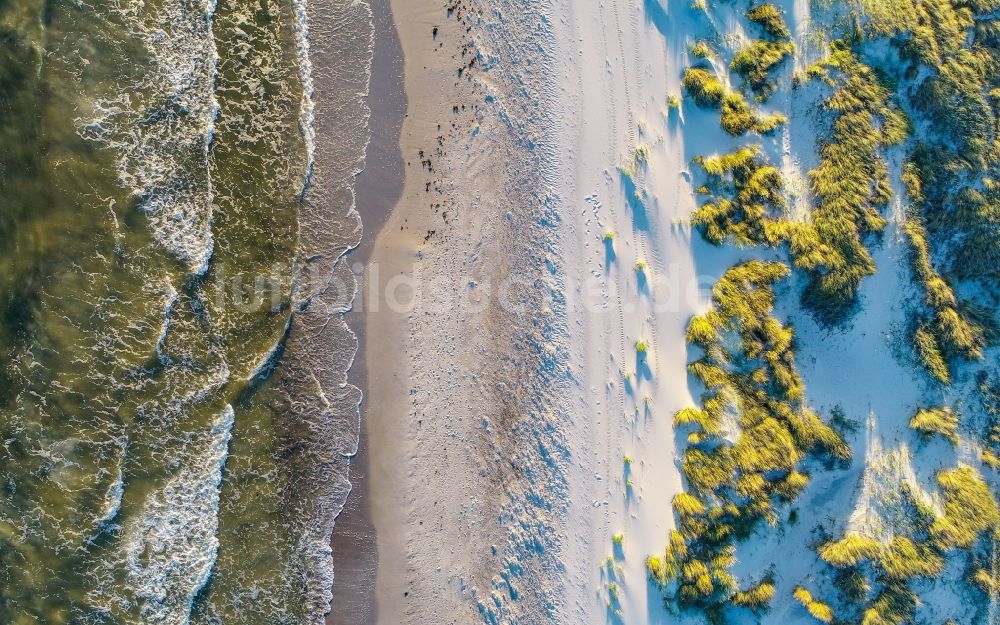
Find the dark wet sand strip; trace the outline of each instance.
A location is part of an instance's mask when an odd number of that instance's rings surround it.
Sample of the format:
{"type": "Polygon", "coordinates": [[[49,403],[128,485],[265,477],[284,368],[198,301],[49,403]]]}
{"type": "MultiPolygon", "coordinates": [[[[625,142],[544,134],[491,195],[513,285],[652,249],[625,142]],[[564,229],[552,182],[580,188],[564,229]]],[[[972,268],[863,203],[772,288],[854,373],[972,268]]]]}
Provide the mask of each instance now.
{"type": "MultiPolygon", "coordinates": [[[[359,246],[350,253],[348,259],[359,278],[371,255],[376,237],[402,192],[404,177],[403,160],[400,151],[400,130],[406,110],[406,97],[404,89],[402,51],[388,0],[370,0],[374,16],[375,40],[369,101],[372,138],[367,149],[365,170],[358,178],[357,209],[361,216],[364,232],[359,246]]],[[[369,462],[368,399],[376,389],[369,388],[366,352],[366,317],[361,303],[367,301],[366,289],[364,285],[355,300],[355,308],[347,317],[348,324],[357,335],[359,342],[358,352],[349,374],[349,381],[363,390],[365,399],[361,406],[361,424],[358,452],[351,462],[350,477],[352,489],[343,511],[338,517],[331,542],[335,576],[331,611],[327,618],[328,625],[374,625],[377,621],[375,590],[376,568],[378,559],[375,530],[371,515],[371,498],[369,462]]]]}

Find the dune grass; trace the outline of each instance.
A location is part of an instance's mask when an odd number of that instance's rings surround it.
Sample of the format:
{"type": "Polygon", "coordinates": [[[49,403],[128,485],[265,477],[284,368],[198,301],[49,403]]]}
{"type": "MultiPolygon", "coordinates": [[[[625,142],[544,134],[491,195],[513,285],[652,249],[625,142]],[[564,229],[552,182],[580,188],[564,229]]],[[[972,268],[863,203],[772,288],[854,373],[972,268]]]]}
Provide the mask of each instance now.
{"type": "Polygon", "coordinates": [[[823,623],[832,623],[834,619],[833,610],[829,605],[815,599],[808,590],[801,586],[796,586],[793,590],[793,597],[806,608],[810,615],[815,619],[823,623]]]}
{"type": "Polygon", "coordinates": [[[788,120],[781,114],[761,115],[752,109],[741,94],[728,91],[711,69],[705,66],[696,66],[686,69],[683,78],[683,88],[699,107],[721,111],[720,124],[729,135],[738,136],[751,132],[762,134],[769,134],[788,120]]]}
{"type": "Polygon", "coordinates": [[[881,213],[891,196],[888,170],[881,153],[884,148],[901,142],[907,136],[909,125],[904,114],[892,101],[892,93],[881,76],[862,62],[848,45],[842,42],[833,42],[833,52],[813,69],[813,73],[834,87],[833,92],[821,105],[833,118],[829,139],[820,144],[819,165],[809,173],[811,188],[816,200],[809,225],[794,229],[791,235],[791,249],[794,266],[809,273],[810,280],[803,294],[803,304],[813,311],[821,322],[831,325],[843,321],[854,309],[862,280],[875,272],[875,264],[865,244],[864,237],[882,232],[887,223],[881,213]]]}
{"type": "Polygon", "coordinates": [[[903,178],[912,206],[902,228],[911,246],[911,268],[915,278],[924,290],[924,305],[926,312],[919,317],[914,325],[914,343],[917,354],[928,373],[939,382],[946,384],[951,382],[951,362],[960,358],[968,361],[982,359],[984,350],[994,333],[991,319],[981,319],[969,303],[959,301],[953,287],[934,267],[927,230],[924,225],[923,208],[926,202],[918,166],[912,160],[904,167],[903,178]]]}
{"type": "Polygon", "coordinates": [[[782,213],[785,206],[783,180],[778,169],[766,163],[758,146],[750,145],[731,153],[706,159],[696,158],[707,174],[706,190],[710,198],[692,214],[692,222],[706,240],[716,245],[729,241],[740,246],[759,245],[776,245],[785,240],[788,227],[782,220],[782,213]]]}
{"type": "Polygon", "coordinates": [[[789,268],[781,263],[752,260],[730,267],[712,290],[712,310],[690,320],[687,338],[703,355],[689,364],[689,372],[705,387],[700,407],[685,408],[675,415],[675,426],[689,431],[689,444],[683,453],[682,470],[688,489],[674,498],[673,507],[679,523],[664,556],[646,562],[651,578],[664,587],[667,598],[682,607],[694,607],[714,615],[725,605],[757,609],[764,607],[773,595],[773,584],[763,582],[742,592],[730,572],[736,543],[747,538],[761,521],[773,525],[779,523],[778,507],[796,498],[810,481],[807,475],[796,468],[807,455],[818,454],[846,460],[851,452],[840,436],[805,405],[803,384],[795,367],[792,330],[773,317],[775,283],[788,276],[789,268]],[[737,417],[735,440],[726,434],[728,414],[737,417]]]}
{"type": "Polygon", "coordinates": [[[938,482],[944,494],[944,514],[936,520],[930,529],[933,541],[940,549],[945,550],[955,547],[970,548],[981,534],[989,530],[995,532],[1000,525],[1000,509],[989,487],[975,469],[969,466],[962,465],[955,469],[942,471],[938,475],[938,482]]]}
{"type": "Polygon", "coordinates": [[[911,419],[909,424],[910,428],[917,431],[926,441],[936,435],[940,436],[955,444],[959,443],[958,430],[958,416],[950,407],[939,407],[935,408],[920,408],[911,419]]]}

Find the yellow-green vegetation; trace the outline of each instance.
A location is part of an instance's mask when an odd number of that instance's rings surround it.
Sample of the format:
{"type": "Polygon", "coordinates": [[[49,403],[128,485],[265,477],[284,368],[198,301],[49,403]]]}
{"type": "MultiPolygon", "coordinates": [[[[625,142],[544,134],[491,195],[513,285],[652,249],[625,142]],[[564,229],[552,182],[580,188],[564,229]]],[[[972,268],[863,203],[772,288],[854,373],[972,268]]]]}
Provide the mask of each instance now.
{"type": "Polygon", "coordinates": [[[787,118],[779,112],[767,115],[759,115],[753,111],[742,95],[735,93],[729,93],[724,96],[721,107],[721,116],[720,121],[723,129],[730,135],[739,136],[752,131],[761,134],[769,134],[781,125],[787,122],[787,118]]]}
{"type": "MultiPolygon", "coordinates": [[[[816,206],[806,222],[783,219],[783,182],[777,169],[765,163],[756,148],[749,145],[725,156],[701,160],[709,179],[702,189],[713,197],[695,213],[694,221],[708,241],[718,243],[730,238],[738,244],[787,244],[794,267],[805,271],[809,278],[801,300],[827,325],[843,321],[854,307],[862,280],[875,272],[875,264],[866,247],[864,237],[881,232],[887,223],[880,212],[891,196],[888,169],[881,155],[882,150],[903,140],[908,132],[908,122],[899,108],[891,102],[891,91],[872,69],[860,62],[849,47],[839,42],[831,55],[812,70],[835,89],[822,106],[834,115],[830,138],[821,144],[819,165],[809,173],[816,206]]],[[[729,103],[729,97],[714,75],[703,68],[690,68],[685,76],[685,86],[698,103],[723,108],[723,127],[735,135],[748,130],[765,133],[784,119],[766,120],[754,115],[744,101],[729,103]]],[[[930,348],[922,359],[931,362],[935,352],[930,348]]]]}
{"type": "Polygon", "coordinates": [[[988,373],[982,370],[977,376],[977,389],[979,393],[984,411],[988,418],[983,439],[983,448],[981,454],[981,459],[984,465],[996,471],[1000,471],[1000,384],[991,383],[988,373]]]}
{"type": "Polygon", "coordinates": [[[786,238],[789,228],[781,218],[784,207],[783,180],[779,170],[765,162],[758,146],[744,146],[732,153],[706,159],[699,157],[695,159],[705,169],[708,179],[705,190],[710,194],[710,199],[701,205],[692,216],[692,224],[697,227],[706,240],[717,245],[728,240],[739,245],[776,245],[786,238]]]}
{"type": "Polygon", "coordinates": [[[913,205],[903,227],[911,245],[911,265],[914,275],[925,291],[924,303],[930,314],[917,321],[914,330],[914,344],[919,358],[929,373],[940,382],[947,384],[951,382],[951,371],[947,364],[949,360],[959,357],[969,360],[981,359],[987,342],[988,328],[977,320],[975,315],[968,313],[973,309],[966,303],[959,302],[953,288],[934,268],[926,229],[923,222],[921,207],[925,204],[920,174],[916,165],[911,162],[904,167],[903,180],[913,205]]]}
{"type": "Polygon", "coordinates": [[[881,591],[875,600],[863,613],[862,625],[900,625],[913,622],[918,601],[918,597],[904,584],[898,583],[890,583],[881,591]]]}
{"type": "Polygon", "coordinates": [[[930,375],[941,383],[950,384],[951,376],[948,366],[934,335],[925,325],[919,325],[916,329],[914,335],[914,346],[918,356],[930,375]]]}
{"type": "Polygon", "coordinates": [[[707,108],[719,108],[726,93],[725,87],[712,71],[705,67],[697,66],[686,69],[683,78],[683,87],[692,98],[699,106],[707,108]]]}
{"type": "Polygon", "coordinates": [[[619,546],[623,544],[624,540],[624,533],[617,533],[612,536],[612,541],[614,544],[619,546]]]}
{"type": "Polygon", "coordinates": [[[791,251],[794,265],[809,274],[810,280],[803,294],[803,303],[815,312],[821,321],[830,324],[843,320],[853,309],[862,280],[875,272],[875,264],[864,243],[863,236],[881,232],[887,223],[880,212],[891,197],[888,169],[881,155],[882,148],[900,143],[907,136],[909,126],[904,114],[891,100],[891,92],[881,77],[860,61],[852,50],[843,42],[834,42],[833,52],[810,71],[834,87],[834,92],[821,105],[834,116],[828,140],[821,144],[819,165],[810,172],[811,187],[816,200],[810,223],[794,229],[791,235],[791,251]]]}
{"type": "Polygon", "coordinates": [[[731,64],[731,69],[743,78],[749,86],[760,99],[765,99],[772,95],[776,87],[769,73],[793,53],[795,46],[791,41],[756,40],[735,55],[731,64]]]}
{"type": "Polygon", "coordinates": [[[682,607],[696,607],[715,614],[726,603],[751,608],[762,608],[774,590],[767,584],[741,591],[729,570],[734,561],[735,543],[748,537],[761,520],[773,525],[779,521],[778,505],[796,498],[809,481],[796,467],[809,453],[822,453],[838,459],[848,459],[851,451],[840,437],[803,403],[804,389],[794,363],[793,331],[772,316],[775,297],[773,285],[788,275],[790,269],[782,263],[752,260],[729,268],[712,290],[712,310],[691,320],[687,334],[689,341],[701,350],[702,356],[689,364],[689,372],[705,386],[700,407],[683,409],[675,417],[675,425],[691,430],[690,443],[683,455],[682,471],[689,488],[673,500],[679,525],[662,557],[651,558],[647,563],[651,578],[663,586],[667,597],[682,607]],[[738,432],[734,438],[726,435],[724,423],[735,414],[738,432]]]}
{"type": "Polygon", "coordinates": [[[806,589],[800,586],[796,586],[793,590],[793,597],[806,608],[810,615],[816,619],[824,623],[831,623],[834,617],[833,612],[830,606],[813,598],[810,592],[806,589]]]}
{"type": "Polygon", "coordinates": [[[920,408],[911,419],[909,424],[910,428],[920,433],[923,438],[928,439],[936,435],[942,436],[954,444],[958,444],[958,416],[950,407],[939,407],[935,408],[920,408]]]}
{"type": "Polygon", "coordinates": [[[746,591],[739,591],[734,594],[731,600],[733,605],[750,609],[754,611],[759,611],[768,608],[775,594],[776,586],[771,578],[766,578],[760,582],[751,586],[746,591]]]}
{"type": "Polygon", "coordinates": [[[711,58],[714,54],[709,44],[704,41],[699,41],[692,45],[690,51],[692,56],[699,58],[711,58]]]}
{"type": "Polygon", "coordinates": [[[1000,516],[987,486],[971,468],[962,466],[956,469],[942,472],[937,476],[944,495],[944,515],[940,515],[933,507],[919,502],[905,483],[902,492],[910,536],[899,533],[903,528],[896,528],[891,537],[881,540],[851,532],[841,539],[823,544],[817,549],[821,559],[838,570],[835,584],[847,602],[848,614],[842,615],[849,621],[872,625],[913,623],[918,599],[909,586],[914,580],[939,577],[944,571],[946,553],[956,546],[971,548],[980,534],[997,527],[1000,516]]]}
{"type": "Polygon", "coordinates": [[[645,354],[649,349],[649,344],[643,340],[638,340],[635,347],[637,353],[641,354],[645,354]]]}
{"type": "Polygon", "coordinates": [[[972,582],[984,592],[990,595],[996,595],[1000,594],[1000,577],[985,569],[977,569],[972,575],[972,582]]]}
{"type": "Polygon", "coordinates": [[[738,136],[751,131],[763,134],[772,132],[780,125],[787,121],[785,117],[779,114],[764,115],[756,114],[740,93],[727,93],[726,88],[711,70],[702,66],[697,66],[686,69],[683,79],[684,89],[700,107],[721,110],[721,125],[726,132],[734,136],[738,136]]]}
{"type": "Polygon", "coordinates": [[[768,3],[764,3],[753,8],[747,12],[746,17],[751,21],[756,23],[761,26],[767,35],[774,39],[791,39],[791,33],[785,23],[780,11],[775,5],[768,3]]]}
{"type": "Polygon", "coordinates": [[[841,568],[851,566],[856,566],[863,561],[876,559],[882,551],[882,544],[877,540],[865,537],[852,532],[839,541],[824,544],[819,550],[820,557],[830,565],[841,568]]]}
{"type": "Polygon", "coordinates": [[[977,360],[995,333],[993,316],[971,302],[958,301],[953,284],[969,281],[996,289],[1000,284],[1000,214],[996,210],[1000,194],[995,178],[1000,158],[997,118],[1000,90],[1000,24],[991,16],[998,8],[993,0],[861,0],[865,15],[862,25],[868,35],[888,38],[897,47],[902,64],[897,68],[905,85],[899,90],[926,129],[912,146],[903,177],[912,205],[905,229],[913,245],[913,269],[925,292],[925,310],[917,321],[913,339],[918,354],[933,377],[944,383],[950,383],[954,359],[977,360]]]}
{"type": "Polygon", "coordinates": [[[944,514],[934,521],[929,531],[934,542],[940,549],[945,550],[955,547],[970,548],[982,533],[988,530],[995,532],[1000,528],[1000,509],[989,487],[972,467],[962,465],[955,469],[943,471],[938,474],[938,482],[944,494],[944,514]]]}
{"type": "Polygon", "coordinates": [[[643,165],[647,163],[649,159],[650,152],[650,148],[644,144],[640,144],[635,148],[634,155],[634,161],[639,165],[643,165]]]}
{"type": "Polygon", "coordinates": [[[891,580],[900,582],[919,577],[935,577],[940,574],[944,567],[944,557],[931,545],[914,541],[906,536],[896,536],[887,544],[871,538],[852,533],[840,540],[822,545],[819,549],[819,555],[827,563],[834,567],[844,569],[858,567],[865,563],[869,563],[875,568],[877,578],[881,580],[891,580]]]}
{"type": "Polygon", "coordinates": [[[648,267],[648,265],[646,261],[642,259],[638,259],[635,263],[635,269],[640,272],[644,272],[648,267]]]}
{"type": "Polygon", "coordinates": [[[772,96],[776,86],[768,74],[794,52],[795,46],[791,39],[791,35],[777,7],[772,4],[762,4],[752,9],[746,14],[747,18],[761,26],[765,33],[765,39],[756,40],[736,54],[731,63],[731,69],[741,76],[760,101],[772,96]]]}

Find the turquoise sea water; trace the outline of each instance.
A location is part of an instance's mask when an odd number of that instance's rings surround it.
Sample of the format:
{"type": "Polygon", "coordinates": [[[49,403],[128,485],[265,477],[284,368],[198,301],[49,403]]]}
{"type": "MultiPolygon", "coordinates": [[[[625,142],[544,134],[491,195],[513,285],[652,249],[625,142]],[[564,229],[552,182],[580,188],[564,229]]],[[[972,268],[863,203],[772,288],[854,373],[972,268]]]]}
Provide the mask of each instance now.
{"type": "Polygon", "coordinates": [[[332,582],[327,541],[347,489],[347,460],[356,446],[358,392],[342,380],[356,345],[340,316],[354,292],[353,278],[337,261],[361,236],[350,189],[367,141],[367,113],[362,101],[372,49],[368,5],[341,0],[224,2],[189,0],[0,0],[0,513],[0,623],[318,623],[332,582]]]}

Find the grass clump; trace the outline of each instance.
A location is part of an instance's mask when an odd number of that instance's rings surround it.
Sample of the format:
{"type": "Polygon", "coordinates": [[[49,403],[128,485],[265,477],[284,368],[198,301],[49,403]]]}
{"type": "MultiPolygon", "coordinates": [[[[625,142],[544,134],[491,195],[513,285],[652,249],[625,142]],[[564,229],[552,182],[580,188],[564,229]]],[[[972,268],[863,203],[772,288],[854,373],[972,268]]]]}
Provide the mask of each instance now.
{"type": "Polygon", "coordinates": [[[936,408],[925,408],[919,409],[909,422],[909,427],[919,433],[923,439],[929,439],[936,435],[942,436],[954,444],[958,444],[958,416],[950,407],[938,407],[936,408]]]}
{"type": "Polygon", "coordinates": [[[716,108],[720,106],[726,94],[725,87],[711,71],[703,67],[691,67],[686,70],[683,77],[683,87],[698,105],[705,108],[716,108]]]}
{"type": "Polygon", "coordinates": [[[776,128],[787,121],[781,114],[761,115],[753,111],[742,95],[735,93],[728,93],[725,87],[712,71],[705,67],[697,66],[686,69],[683,79],[684,90],[690,95],[697,105],[703,108],[721,110],[721,125],[726,132],[734,136],[738,136],[751,131],[764,134],[772,132],[776,128]]]}
{"type": "Polygon", "coordinates": [[[806,608],[810,615],[817,620],[824,623],[831,623],[834,617],[832,608],[828,605],[813,598],[810,592],[801,586],[796,586],[793,590],[793,597],[806,608]]]}
{"type": "Polygon", "coordinates": [[[749,10],[746,15],[749,20],[756,23],[761,26],[767,35],[774,39],[791,39],[791,33],[785,24],[784,20],[779,9],[775,5],[768,3],[763,3],[749,10]]]}
{"type": "Polygon", "coordinates": [[[772,578],[767,578],[753,585],[744,591],[739,591],[734,594],[731,600],[734,605],[750,609],[754,611],[760,611],[768,608],[775,594],[776,588],[772,578]]]}
{"type": "Polygon", "coordinates": [[[913,339],[915,349],[922,364],[933,378],[944,384],[951,384],[951,375],[946,361],[934,334],[926,325],[922,324],[916,328],[913,339]]]}
{"type": "Polygon", "coordinates": [[[772,132],[779,126],[787,122],[787,118],[781,114],[759,115],[753,111],[742,95],[735,93],[729,93],[724,96],[721,106],[721,126],[729,134],[733,136],[739,136],[752,131],[761,134],[768,134],[772,132]]]}
{"type": "Polygon", "coordinates": [[[948,362],[956,358],[971,360],[981,359],[990,334],[990,329],[969,313],[970,305],[959,301],[951,285],[935,269],[932,262],[929,242],[920,207],[923,197],[919,175],[914,163],[908,163],[904,171],[904,178],[910,198],[915,204],[902,228],[911,245],[911,266],[914,276],[924,289],[924,304],[930,315],[922,315],[914,330],[914,344],[919,358],[930,375],[940,382],[948,384],[951,378],[948,362]]]}
{"type": "Polygon", "coordinates": [[[714,53],[709,44],[704,41],[699,41],[692,45],[690,51],[691,55],[697,58],[708,59],[714,56],[714,53]]]}
{"type": "Polygon", "coordinates": [[[851,532],[841,540],[824,544],[819,549],[819,555],[825,562],[838,569],[853,569],[865,563],[871,563],[875,568],[880,579],[903,581],[918,577],[935,577],[944,569],[944,558],[929,545],[916,542],[905,536],[896,536],[887,545],[875,539],[851,532]]]}
{"type": "Polygon", "coordinates": [[[638,165],[643,165],[647,164],[649,159],[650,153],[650,149],[647,145],[641,144],[635,148],[634,155],[634,162],[638,165]]]}
{"type": "Polygon", "coordinates": [[[825,544],[819,550],[820,557],[829,564],[838,568],[857,566],[864,561],[876,559],[881,553],[882,546],[879,541],[853,533],[838,541],[825,544]]]}
{"type": "Polygon", "coordinates": [[[794,52],[795,46],[791,39],[791,34],[784,22],[780,12],[774,4],[761,4],[747,12],[746,17],[761,26],[765,33],[765,39],[756,40],[735,55],[731,64],[731,69],[743,78],[746,83],[761,101],[771,96],[776,89],[776,85],[769,75],[772,70],[777,67],[794,52]]]}
{"type": "Polygon", "coordinates": [[[736,54],[731,63],[730,68],[742,78],[759,99],[764,100],[771,96],[776,89],[776,85],[770,76],[770,72],[777,67],[794,52],[795,46],[791,41],[785,40],[778,41],[756,40],[736,54]]]}
{"type": "Polygon", "coordinates": [[[945,550],[955,547],[970,548],[982,532],[996,529],[1000,524],[1000,510],[988,486],[972,467],[961,465],[957,469],[942,471],[938,474],[938,482],[944,494],[944,515],[935,520],[930,530],[933,541],[940,549],[945,550]]]}

